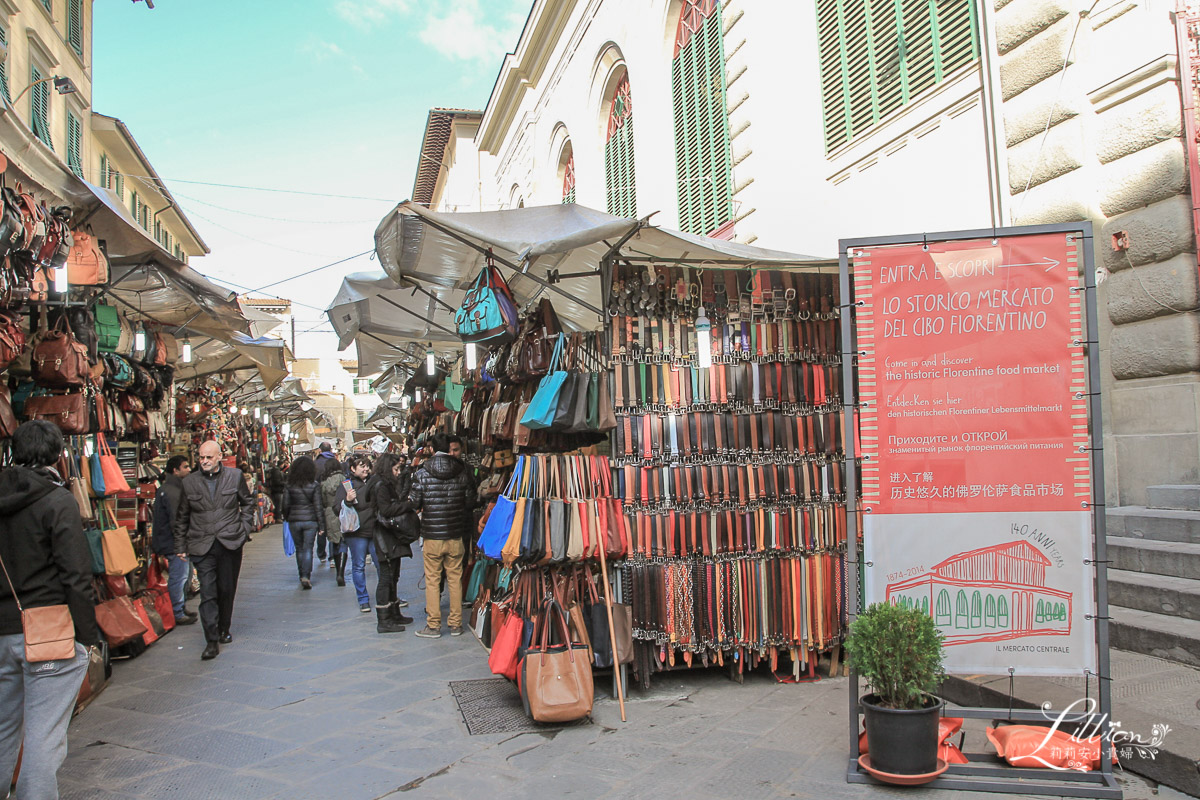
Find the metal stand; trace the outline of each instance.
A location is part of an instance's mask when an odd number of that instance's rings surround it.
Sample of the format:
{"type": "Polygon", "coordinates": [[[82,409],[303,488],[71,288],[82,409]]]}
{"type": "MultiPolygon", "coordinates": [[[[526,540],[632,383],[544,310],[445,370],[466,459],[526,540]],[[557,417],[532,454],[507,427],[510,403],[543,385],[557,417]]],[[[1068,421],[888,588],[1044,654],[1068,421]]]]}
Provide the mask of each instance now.
{"type": "MultiPolygon", "coordinates": [[[[1092,798],[1122,798],[1122,792],[1112,772],[1112,743],[1108,735],[1101,736],[1100,770],[1089,772],[1013,767],[991,754],[970,755],[970,764],[951,766],[942,777],[924,785],[928,788],[1092,798]]],[[[1092,512],[1093,554],[1090,565],[1095,571],[1096,610],[1092,616],[1097,650],[1098,716],[1092,717],[1085,713],[1063,718],[1064,725],[1098,720],[1103,724],[1111,719],[1111,681],[1109,653],[1107,563],[1104,476],[1098,342],[1082,341],[1087,354],[1088,414],[1092,501],[1084,504],[1092,512]]],[[[1094,258],[1091,222],[1068,223],[843,240],[839,248],[841,302],[850,312],[841,314],[842,336],[846,352],[858,353],[849,254],[856,247],[919,244],[931,240],[940,242],[1057,233],[1079,236],[1085,287],[1071,289],[1082,293],[1085,313],[1085,340],[1098,331],[1094,258]]],[[[859,480],[857,460],[847,457],[847,491],[848,543],[855,548],[853,562],[848,557],[847,593],[850,622],[856,618],[861,602],[863,552],[858,545],[859,480]]],[[[859,766],[859,678],[853,669],[850,676],[847,783],[879,783],[859,766]]],[[[952,713],[963,718],[1038,723],[1059,717],[1053,709],[1017,710],[1010,708],[955,708],[952,713]]],[[[849,359],[843,374],[845,406],[845,451],[856,453],[858,393],[855,359],[849,359]]]]}

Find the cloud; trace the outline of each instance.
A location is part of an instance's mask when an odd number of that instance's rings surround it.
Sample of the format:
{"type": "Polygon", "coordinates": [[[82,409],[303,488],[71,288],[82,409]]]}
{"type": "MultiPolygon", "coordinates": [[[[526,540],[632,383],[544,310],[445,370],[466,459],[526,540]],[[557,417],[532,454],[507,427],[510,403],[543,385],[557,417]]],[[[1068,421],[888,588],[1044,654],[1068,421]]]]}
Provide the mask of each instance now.
{"type": "Polygon", "coordinates": [[[317,64],[336,63],[344,64],[355,76],[366,77],[366,72],[352,56],[335,43],[314,37],[310,37],[299,45],[298,50],[301,54],[311,57],[312,61],[317,64]]]}
{"type": "Polygon", "coordinates": [[[489,20],[478,0],[451,0],[440,11],[432,10],[427,12],[419,34],[421,41],[443,56],[454,60],[473,61],[495,66],[507,51],[516,46],[516,39],[525,17],[512,12],[497,14],[502,18],[498,23],[489,20]]]}
{"type": "Polygon", "coordinates": [[[408,13],[412,4],[412,0],[337,0],[333,7],[335,13],[344,20],[356,26],[366,29],[384,22],[391,16],[408,13]]]}

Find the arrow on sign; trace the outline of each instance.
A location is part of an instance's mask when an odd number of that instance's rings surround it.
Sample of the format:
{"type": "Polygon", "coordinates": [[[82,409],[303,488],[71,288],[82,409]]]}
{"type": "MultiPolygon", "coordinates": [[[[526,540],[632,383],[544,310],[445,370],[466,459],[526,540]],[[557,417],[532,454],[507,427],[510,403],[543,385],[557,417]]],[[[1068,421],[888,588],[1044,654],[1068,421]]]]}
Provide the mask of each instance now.
{"type": "Polygon", "coordinates": [[[1020,264],[1008,264],[998,265],[998,268],[1038,267],[1044,267],[1044,271],[1050,271],[1061,263],[1057,260],[1047,256],[1040,261],[1036,262],[1020,264]]]}

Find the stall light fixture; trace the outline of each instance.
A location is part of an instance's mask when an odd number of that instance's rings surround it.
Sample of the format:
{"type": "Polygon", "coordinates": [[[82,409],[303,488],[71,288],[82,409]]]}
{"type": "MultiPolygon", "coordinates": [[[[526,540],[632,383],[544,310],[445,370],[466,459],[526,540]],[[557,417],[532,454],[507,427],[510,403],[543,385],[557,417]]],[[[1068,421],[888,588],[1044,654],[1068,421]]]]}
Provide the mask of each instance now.
{"type": "Polygon", "coordinates": [[[401,399],[401,408],[406,411],[410,405],[410,400],[409,396],[405,395],[401,399]]]}
{"type": "Polygon", "coordinates": [[[68,271],[65,263],[63,266],[55,268],[54,273],[54,291],[59,294],[66,294],[68,290],[68,271]]]}
{"type": "Polygon", "coordinates": [[[473,342],[468,342],[465,346],[465,356],[467,371],[474,371],[477,367],[477,355],[476,344],[473,342]]]}
{"type": "Polygon", "coordinates": [[[305,412],[309,411],[313,408],[313,404],[307,401],[302,401],[300,405],[301,410],[305,412]]]}
{"type": "Polygon", "coordinates": [[[193,405],[193,409],[194,413],[199,414],[201,411],[201,406],[198,402],[193,405]]]}
{"type": "Polygon", "coordinates": [[[282,432],[285,437],[290,435],[291,429],[290,423],[285,422],[282,427],[282,432]]]}
{"type": "Polygon", "coordinates": [[[135,351],[144,352],[146,348],[146,339],[144,329],[139,326],[135,334],[135,351]]]}
{"type": "Polygon", "coordinates": [[[422,398],[422,393],[420,388],[416,388],[414,391],[414,398],[417,403],[420,403],[422,398]]]}
{"type": "Polygon", "coordinates": [[[240,415],[244,416],[248,415],[249,411],[248,407],[247,407],[242,406],[240,410],[240,415]]]}
{"type": "Polygon", "coordinates": [[[430,344],[426,352],[426,362],[427,374],[431,376],[435,375],[436,365],[435,353],[430,344]]]}
{"type": "Polygon", "coordinates": [[[192,363],[192,346],[189,339],[185,339],[181,346],[181,358],[184,363],[192,363]]]}
{"type": "Polygon", "coordinates": [[[695,323],[697,335],[697,345],[698,367],[706,370],[712,366],[712,355],[711,324],[705,313],[704,307],[700,305],[695,323]]]}
{"type": "Polygon", "coordinates": [[[263,417],[261,407],[256,406],[254,410],[254,414],[257,420],[263,417]]]}
{"type": "Polygon", "coordinates": [[[230,413],[235,415],[237,411],[237,407],[236,403],[230,405],[230,413]]]}

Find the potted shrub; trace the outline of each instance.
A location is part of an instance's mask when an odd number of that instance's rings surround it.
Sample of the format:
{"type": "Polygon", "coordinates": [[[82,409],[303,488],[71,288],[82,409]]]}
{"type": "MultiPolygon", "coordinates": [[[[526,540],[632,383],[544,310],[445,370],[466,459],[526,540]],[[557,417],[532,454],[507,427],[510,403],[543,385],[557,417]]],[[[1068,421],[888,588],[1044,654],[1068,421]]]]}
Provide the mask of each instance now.
{"type": "Polygon", "coordinates": [[[852,623],[845,647],[852,666],[873,691],[862,697],[871,771],[896,775],[927,775],[937,771],[938,731],[943,701],[932,694],[943,678],[943,636],[928,613],[915,608],[878,602],[872,605],[852,623]]]}

